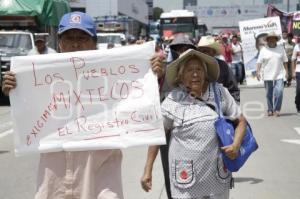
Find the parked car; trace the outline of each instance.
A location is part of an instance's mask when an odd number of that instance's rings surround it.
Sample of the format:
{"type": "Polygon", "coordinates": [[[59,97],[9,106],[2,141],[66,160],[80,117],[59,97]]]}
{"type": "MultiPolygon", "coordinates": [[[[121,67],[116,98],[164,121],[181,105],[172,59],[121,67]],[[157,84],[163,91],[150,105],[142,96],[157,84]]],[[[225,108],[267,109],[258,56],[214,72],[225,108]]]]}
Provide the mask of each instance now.
{"type": "Polygon", "coordinates": [[[122,45],[121,42],[126,40],[125,35],[126,34],[120,33],[97,33],[97,37],[98,49],[107,49],[107,45],[110,44],[114,44],[114,47],[120,47],[122,45]]]}

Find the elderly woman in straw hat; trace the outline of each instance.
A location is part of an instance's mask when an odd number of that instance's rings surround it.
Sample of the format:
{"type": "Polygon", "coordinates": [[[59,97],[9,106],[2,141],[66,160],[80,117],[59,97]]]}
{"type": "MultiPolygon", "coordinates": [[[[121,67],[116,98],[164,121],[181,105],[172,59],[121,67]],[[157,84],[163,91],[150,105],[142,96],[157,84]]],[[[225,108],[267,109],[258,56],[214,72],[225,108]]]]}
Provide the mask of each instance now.
{"type": "Polygon", "coordinates": [[[224,167],[221,155],[221,149],[225,152],[227,156],[233,159],[237,157],[239,149],[245,130],[246,122],[239,107],[233,98],[229,93],[222,85],[215,83],[219,75],[219,68],[215,59],[198,51],[190,49],[182,54],[177,60],[170,64],[167,70],[167,81],[173,88],[162,104],[162,112],[166,131],[171,134],[169,150],[169,163],[171,187],[172,198],[189,199],[215,198],[222,199],[228,199],[231,179],[231,173],[224,167]],[[233,144],[220,149],[214,125],[217,115],[215,108],[213,85],[216,86],[217,93],[220,95],[222,112],[229,118],[235,121],[237,127],[233,144]]]}
{"type": "Polygon", "coordinates": [[[266,38],[267,45],[262,48],[258,57],[257,64],[257,71],[256,75],[258,80],[261,80],[261,74],[263,78],[266,91],[266,95],[268,108],[267,113],[269,117],[273,115],[279,117],[282,103],[283,96],[284,80],[286,75],[288,58],[282,45],[276,45],[280,38],[275,32],[269,32],[266,38]]]}

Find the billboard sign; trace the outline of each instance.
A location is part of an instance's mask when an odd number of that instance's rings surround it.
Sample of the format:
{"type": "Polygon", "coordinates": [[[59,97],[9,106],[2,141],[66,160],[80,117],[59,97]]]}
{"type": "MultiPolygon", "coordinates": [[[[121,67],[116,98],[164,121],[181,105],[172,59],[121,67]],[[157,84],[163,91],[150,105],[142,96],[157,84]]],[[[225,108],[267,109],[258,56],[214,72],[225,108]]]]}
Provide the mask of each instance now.
{"type": "Polygon", "coordinates": [[[256,63],[259,53],[260,48],[265,44],[264,37],[265,39],[266,34],[270,32],[274,32],[278,35],[282,34],[281,26],[279,17],[269,17],[267,18],[263,18],[251,20],[244,21],[240,21],[239,24],[240,33],[242,42],[243,54],[245,69],[247,85],[262,85],[262,81],[259,82],[256,78],[256,63]]]}

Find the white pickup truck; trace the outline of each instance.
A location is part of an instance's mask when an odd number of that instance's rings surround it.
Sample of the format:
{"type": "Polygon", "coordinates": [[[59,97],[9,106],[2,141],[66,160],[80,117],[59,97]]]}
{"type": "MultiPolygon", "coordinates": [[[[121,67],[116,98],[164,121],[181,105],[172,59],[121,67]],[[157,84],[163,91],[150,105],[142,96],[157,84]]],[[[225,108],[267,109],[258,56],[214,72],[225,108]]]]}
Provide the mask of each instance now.
{"type": "MultiPolygon", "coordinates": [[[[31,32],[23,31],[0,31],[0,73],[0,87],[2,83],[2,73],[10,70],[10,67],[11,57],[16,56],[23,56],[27,55],[30,50],[34,47],[34,40],[33,35],[31,32]]],[[[9,102],[8,97],[4,96],[2,92],[2,90],[0,90],[0,104],[9,104],[9,102]]]]}
{"type": "Polygon", "coordinates": [[[34,47],[34,40],[33,35],[31,32],[21,31],[0,31],[0,53],[1,67],[1,71],[6,71],[10,69],[10,63],[11,57],[16,56],[23,56],[27,55],[30,50],[34,47]]]}
{"type": "Polygon", "coordinates": [[[125,41],[126,39],[124,34],[122,33],[97,33],[97,37],[98,49],[107,49],[107,45],[111,43],[112,45],[113,43],[115,47],[120,47],[121,45],[121,41],[125,41]]]}

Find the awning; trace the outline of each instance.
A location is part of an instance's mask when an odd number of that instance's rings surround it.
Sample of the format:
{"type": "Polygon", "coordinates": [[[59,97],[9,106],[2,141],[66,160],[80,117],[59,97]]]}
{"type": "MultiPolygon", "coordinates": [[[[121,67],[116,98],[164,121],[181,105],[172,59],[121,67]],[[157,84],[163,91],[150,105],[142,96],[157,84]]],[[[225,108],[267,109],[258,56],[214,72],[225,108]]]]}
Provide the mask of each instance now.
{"type": "Polygon", "coordinates": [[[60,18],[65,14],[65,13],[70,12],[69,2],[66,0],[0,0],[0,17],[3,16],[31,16],[36,18],[38,24],[41,25],[58,26],[60,18]]]}

